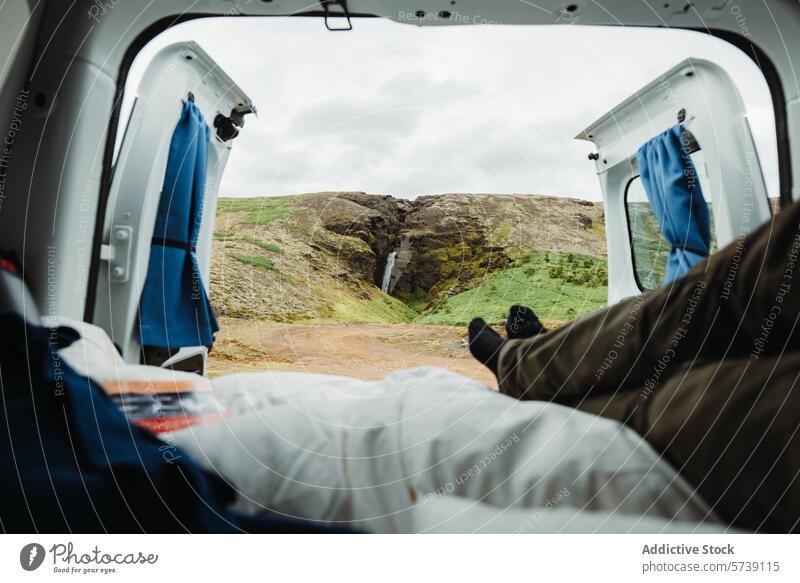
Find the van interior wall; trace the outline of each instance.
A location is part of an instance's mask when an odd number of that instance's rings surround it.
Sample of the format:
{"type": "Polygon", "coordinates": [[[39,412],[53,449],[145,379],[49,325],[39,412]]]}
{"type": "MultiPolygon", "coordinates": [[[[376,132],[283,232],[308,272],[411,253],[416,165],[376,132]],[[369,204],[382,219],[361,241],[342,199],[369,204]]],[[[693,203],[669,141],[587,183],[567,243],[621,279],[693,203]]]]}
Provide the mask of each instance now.
{"type": "Polygon", "coordinates": [[[23,156],[20,145],[21,134],[28,129],[26,119],[35,107],[36,97],[27,85],[27,80],[32,63],[36,39],[43,10],[42,3],[24,2],[5,3],[0,10],[0,126],[2,133],[0,140],[0,250],[5,251],[13,249],[20,253],[18,243],[10,237],[6,226],[20,219],[10,209],[11,200],[21,198],[22,194],[9,183],[12,164],[23,156]]]}
{"type": "MultiPolygon", "coordinates": [[[[24,258],[28,282],[43,313],[83,318],[92,261],[97,261],[100,241],[95,226],[103,179],[109,177],[110,157],[107,141],[115,136],[116,128],[109,125],[117,94],[120,69],[129,47],[143,34],[152,35],[170,24],[189,17],[184,0],[164,0],[144,7],[135,2],[98,3],[93,0],[79,0],[70,4],[51,2],[46,5],[38,35],[36,62],[29,84],[30,94],[37,96],[37,105],[28,109],[24,118],[24,130],[17,133],[5,185],[6,195],[0,215],[0,247],[14,249],[24,258]]],[[[753,39],[775,65],[783,81],[794,176],[800,175],[800,87],[794,81],[792,60],[800,42],[800,8],[790,0],[771,3],[768,10],[734,11],[728,3],[699,0],[683,11],[666,4],[632,3],[626,0],[608,0],[601,5],[579,0],[572,2],[547,1],[539,8],[515,0],[474,2],[454,9],[449,1],[439,0],[427,4],[421,14],[418,1],[398,0],[389,4],[365,0],[352,0],[348,4],[352,14],[373,14],[411,25],[520,24],[667,26],[678,28],[726,30],[753,39]]],[[[218,0],[201,0],[192,5],[191,12],[206,16],[285,15],[306,11],[309,3],[304,0],[289,0],[279,3],[253,2],[236,7],[218,0]]],[[[8,83],[3,82],[3,98],[7,100],[8,83]]],[[[26,33],[23,48],[32,50],[26,33]]]]}
{"type": "MultiPolygon", "coordinates": [[[[10,163],[10,155],[17,132],[22,129],[21,119],[27,108],[31,106],[32,97],[26,86],[26,79],[30,69],[34,45],[42,12],[41,3],[32,6],[23,2],[14,2],[2,7],[0,22],[0,78],[0,127],[5,129],[2,141],[3,169],[10,163]]],[[[0,192],[4,198],[7,194],[4,189],[0,192]]]]}

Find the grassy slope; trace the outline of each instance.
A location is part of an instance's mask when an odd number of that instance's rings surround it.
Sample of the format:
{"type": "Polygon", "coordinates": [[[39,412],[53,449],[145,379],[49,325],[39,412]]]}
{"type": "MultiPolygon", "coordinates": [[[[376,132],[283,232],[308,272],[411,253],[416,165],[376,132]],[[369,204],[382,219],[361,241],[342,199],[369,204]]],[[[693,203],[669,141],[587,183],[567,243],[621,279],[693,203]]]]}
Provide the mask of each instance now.
{"type": "Polygon", "coordinates": [[[555,320],[571,320],[578,316],[605,307],[607,296],[607,265],[605,261],[587,255],[549,253],[543,252],[530,256],[513,267],[495,273],[487,277],[481,285],[467,291],[450,297],[441,305],[423,314],[417,321],[424,324],[464,325],[478,315],[489,321],[499,321],[505,319],[509,307],[514,304],[523,304],[532,307],[540,317],[555,320]]]}
{"type": "MultiPolygon", "coordinates": [[[[410,322],[432,325],[465,325],[473,318],[479,316],[491,322],[504,320],[511,305],[520,304],[532,307],[540,317],[550,320],[569,321],[581,315],[600,309],[607,304],[607,262],[588,255],[541,252],[526,258],[511,268],[490,274],[480,285],[469,290],[449,297],[446,301],[420,314],[410,305],[376,290],[375,297],[367,300],[343,298],[333,306],[332,319],[340,322],[357,323],[393,323],[410,322]]],[[[418,309],[422,304],[411,304],[418,309]]]]}
{"type": "Polygon", "coordinates": [[[294,211],[294,206],[300,195],[296,196],[241,198],[219,198],[218,213],[247,212],[249,216],[247,224],[254,225],[262,225],[292,215],[294,211]]]}
{"type": "Polygon", "coordinates": [[[418,314],[401,301],[377,290],[375,297],[366,300],[351,298],[343,298],[332,306],[332,319],[338,322],[351,323],[404,323],[412,321],[418,314]]]}
{"type": "Polygon", "coordinates": [[[279,271],[272,261],[261,256],[245,255],[236,253],[232,253],[228,256],[246,265],[277,272],[279,271]]]}

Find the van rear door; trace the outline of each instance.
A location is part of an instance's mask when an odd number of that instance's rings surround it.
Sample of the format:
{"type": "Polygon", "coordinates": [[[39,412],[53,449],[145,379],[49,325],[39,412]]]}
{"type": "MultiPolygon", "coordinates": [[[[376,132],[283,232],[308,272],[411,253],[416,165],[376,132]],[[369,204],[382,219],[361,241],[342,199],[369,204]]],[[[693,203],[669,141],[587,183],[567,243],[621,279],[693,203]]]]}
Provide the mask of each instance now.
{"type": "MultiPolygon", "coordinates": [[[[203,284],[209,286],[212,235],[220,180],[235,138],[244,122],[244,116],[255,111],[250,99],[216,63],[194,42],[171,44],[159,51],[143,73],[127,120],[113,169],[113,176],[107,209],[94,315],[94,323],[105,329],[129,363],[139,363],[141,356],[137,322],[139,304],[146,277],[151,244],[172,134],[180,117],[183,101],[192,99],[211,128],[205,192],[199,237],[196,242],[196,253],[203,284]]],[[[202,351],[199,346],[196,350],[181,350],[194,361],[202,351]]]]}
{"type": "Polygon", "coordinates": [[[691,154],[712,218],[712,252],[746,234],[771,217],[769,200],[758,156],[740,95],[729,75],[717,65],[706,60],[690,59],[680,63],[631,96],[580,133],[576,138],[593,142],[598,150],[595,163],[604,198],[609,268],[609,304],[658,286],[670,247],[661,237],[657,222],[652,214],[636,166],[636,152],[642,144],[683,119],[684,126],[696,139],[698,150],[691,154]]]}

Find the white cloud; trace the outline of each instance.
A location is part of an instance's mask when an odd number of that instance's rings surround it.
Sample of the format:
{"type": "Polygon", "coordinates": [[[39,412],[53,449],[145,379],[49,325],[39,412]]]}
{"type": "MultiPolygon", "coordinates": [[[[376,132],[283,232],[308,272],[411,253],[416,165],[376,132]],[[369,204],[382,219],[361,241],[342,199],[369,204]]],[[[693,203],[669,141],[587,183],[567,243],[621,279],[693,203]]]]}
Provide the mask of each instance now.
{"type": "Polygon", "coordinates": [[[771,194],[778,193],[773,117],[766,84],[753,63],[737,49],[709,36],[685,31],[575,27],[416,27],[375,19],[357,20],[351,33],[328,33],[317,19],[236,19],[196,20],[171,29],[146,48],[130,78],[135,84],[142,65],[157,48],[179,40],[196,40],[252,98],[259,108],[259,119],[249,119],[234,147],[222,186],[222,194],[240,196],[275,195],[324,190],[356,190],[410,197],[422,194],[449,192],[540,193],[600,199],[599,184],[587,156],[594,146],[573,139],[579,131],[643,85],[686,57],[701,57],[720,63],[738,83],[750,117],[771,194]]]}

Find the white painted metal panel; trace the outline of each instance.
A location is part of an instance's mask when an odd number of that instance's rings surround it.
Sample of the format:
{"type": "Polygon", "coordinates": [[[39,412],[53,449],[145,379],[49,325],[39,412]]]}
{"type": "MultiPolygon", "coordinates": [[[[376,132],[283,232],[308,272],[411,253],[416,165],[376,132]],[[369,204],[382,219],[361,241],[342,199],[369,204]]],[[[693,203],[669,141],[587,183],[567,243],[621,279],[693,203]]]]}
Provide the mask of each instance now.
{"type": "Polygon", "coordinates": [[[597,147],[598,158],[595,162],[605,201],[609,268],[609,303],[640,293],[634,272],[625,204],[625,189],[629,181],[638,174],[635,162],[636,152],[643,143],[677,123],[677,113],[684,108],[686,112],[685,126],[697,139],[705,158],[704,194],[713,208],[717,246],[721,247],[746,234],[770,218],[771,210],[758,156],[741,99],[735,85],[727,73],[716,64],[703,60],[690,59],[680,63],[631,96],[584,130],[577,138],[592,141],[597,147]]]}
{"type": "Polygon", "coordinates": [[[165,171],[172,132],[178,121],[182,103],[190,92],[212,130],[209,148],[206,193],[197,252],[202,274],[208,287],[213,223],[220,179],[227,161],[232,142],[223,142],[216,137],[212,122],[218,113],[228,117],[233,109],[250,109],[253,105],[242,91],[195,42],[170,45],[157,53],[145,72],[139,85],[116,163],[106,218],[104,242],[108,258],[101,263],[95,312],[95,323],[103,327],[117,345],[122,348],[124,358],[130,362],[139,362],[139,349],[137,327],[137,312],[146,275],[152,235],[165,171]],[[121,247],[118,235],[129,227],[130,262],[127,267],[118,259],[121,247]]]}

